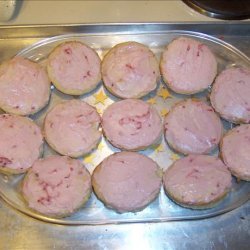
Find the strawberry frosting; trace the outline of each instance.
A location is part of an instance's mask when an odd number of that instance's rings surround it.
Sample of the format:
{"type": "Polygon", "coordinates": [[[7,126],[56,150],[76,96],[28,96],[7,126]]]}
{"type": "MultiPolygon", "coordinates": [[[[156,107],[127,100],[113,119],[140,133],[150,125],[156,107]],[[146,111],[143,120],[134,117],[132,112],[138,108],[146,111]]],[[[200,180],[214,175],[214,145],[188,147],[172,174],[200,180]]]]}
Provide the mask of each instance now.
{"type": "Polygon", "coordinates": [[[175,149],[180,152],[186,154],[194,153],[197,154],[208,153],[217,146],[222,136],[223,130],[222,124],[219,118],[210,106],[205,103],[201,101],[189,99],[188,100],[182,101],[173,107],[166,117],[164,122],[165,134],[166,141],[175,149]]]}
{"type": "Polygon", "coordinates": [[[232,67],[222,71],[216,79],[212,89],[211,96],[210,95],[211,104],[220,115],[227,120],[237,123],[250,123],[250,69],[244,68],[234,68],[232,67]]]}
{"type": "Polygon", "coordinates": [[[80,100],[72,100],[68,101],[65,101],[55,106],[52,110],[47,113],[44,124],[45,137],[50,146],[54,149],[61,154],[70,156],[75,157],[85,154],[89,152],[95,147],[96,147],[101,137],[101,132],[99,131],[99,127],[101,119],[95,108],[84,102],[80,100]]]}
{"type": "Polygon", "coordinates": [[[21,117],[16,115],[4,114],[0,114],[0,129],[1,133],[0,148],[0,170],[12,173],[21,173],[27,171],[31,166],[36,159],[38,159],[42,151],[43,141],[43,137],[40,128],[30,119],[25,117],[21,117]]]}
{"type": "Polygon", "coordinates": [[[65,156],[51,156],[46,158],[37,160],[27,174],[24,180],[22,188],[22,192],[30,208],[46,215],[57,217],[61,217],[72,213],[86,202],[91,192],[91,178],[89,173],[79,160],[72,159],[65,156]]]}
{"type": "Polygon", "coordinates": [[[0,66],[0,107],[7,112],[22,115],[27,115],[35,113],[45,106],[48,103],[50,95],[50,82],[46,72],[44,68],[38,64],[27,59],[20,57],[14,57],[14,58],[4,63],[0,66]]]}
{"type": "Polygon", "coordinates": [[[165,189],[167,193],[176,200],[181,203],[188,205],[205,205],[217,200],[217,199],[221,198],[224,194],[228,192],[232,185],[231,181],[232,181],[231,175],[227,168],[220,159],[215,157],[203,155],[190,155],[188,156],[176,161],[173,165],[169,167],[164,174],[163,180],[165,189]]]}
{"type": "Polygon", "coordinates": [[[156,163],[146,156],[132,152],[122,152],[120,153],[116,153],[106,158],[95,170],[92,176],[92,183],[94,183],[94,189],[100,199],[108,206],[120,212],[124,212],[135,211],[143,208],[157,196],[160,190],[161,184],[161,173],[156,163]]]}
{"type": "Polygon", "coordinates": [[[125,43],[119,44],[112,48],[104,58],[102,65],[102,69],[103,81],[106,86],[113,94],[118,96],[122,98],[137,98],[145,95],[155,89],[157,85],[157,81],[160,75],[158,63],[153,53],[145,46],[141,44],[134,42],[129,42],[125,43]]]}
{"type": "Polygon", "coordinates": [[[134,150],[141,149],[147,147],[156,142],[160,138],[162,131],[162,124],[161,119],[155,108],[147,103],[141,100],[131,99],[127,99],[114,103],[107,108],[104,112],[102,119],[102,125],[105,135],[110,142],[116,147],[125,149],[130,150],[134,150]]]}
{"type": "Polygon", "coordinates": [[[224,163],[227,165],[232,174],[238,177],[239,179],[248,180],[250,181],[250,153],[249,155],[250,149],[250,125],[242,125],[238,126],[231,130],[223,137],[221,145],[221,150],[224,163]]]}
{"type": "Polygon", "coordinates": [[[88,91],[94,89],[101,79],[100,64],[100,59],[97,53],[93,49],[82,43],[76,41],[72,41],[61,44],[52,51],[48,58],[47,66],[49,75],[52,81],[58,89],[65,93],[72,94],[76,93],[81,94],[88,91]]]}
{"type": "Polygon", "coordinates": [[[161,66],[161,72],[165,81],[170,88],[174,91],[178,93],[186,94],[190,94],[199,92],[207,88],[213,81],[217,73],[217,63],[215,57],[208,47],[197,40],[185,37],[180,37],[174,40],[167,46],[162,55],[161,66]]]}

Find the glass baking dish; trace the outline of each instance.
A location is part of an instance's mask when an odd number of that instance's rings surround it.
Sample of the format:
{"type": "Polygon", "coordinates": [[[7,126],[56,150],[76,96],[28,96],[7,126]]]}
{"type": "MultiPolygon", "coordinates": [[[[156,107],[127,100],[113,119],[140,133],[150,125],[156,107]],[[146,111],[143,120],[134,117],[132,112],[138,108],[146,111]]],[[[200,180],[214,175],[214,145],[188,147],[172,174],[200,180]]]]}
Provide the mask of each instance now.
{"type": "MultiPolygon", "coordinates": [[[[213,208],[202,210],[194,210],[181,207],[177,205],[167,197],[162,189],[158,198],[142,211],[134,213],[128,213],[120,214],[105,207],[96,197],[93,192],[86,205],[72,216],[61,219],[55,219],[41,215],[29,209],[24,202],[20,193],[20,185],[24,175],[6,175],[0,174],[0,194],[5,201],[18,210],[32,217],[48,222],[67,225],[87,225],[110,224],[145,222],[160,222],[182,220],[202,219],[228,212],[242,205],[250,199],[250,184],[244,181],[238,182],[233,178],[233,186],[232,190],[223,201],[213,208]]],[[[19,56],[26,57],[45,66],[47,56],[54,47],[62,42],[76,40],[82,41],[96,50],[102,60],[108,49],[119,43],[129,41],[136,41],[147,45],[156,55],[159,60],[163,49],[170,41],[177,37],[182,36],[192,37],[208,45],[215,55],[218,62],[218,73],[227,67],[234,66],[241,66],[250,67],[249,58],[230,44],[211,36],[204,34],[195,32],[178,30],[149,33],[144,33],[122,34],[113,33],[99,34],[69,34],[48,38],[38,42],[26,48],[18,53],[19,56]]],[[[75,97],[63,94],[52,87],[51,99],[49,105],[32,117],[38,125],[42,126],[45,115],[54,105],[64,100],[68,100],[74,98],[79,98],[96,107],[100,115],[107,106],[120,99],[113,96],[100,84],[97,88],[90,93],[79,97],[75,97]]],[[[169,90],[164,83],[160,81],[156,90],[142,99],[154,105],[163,118],[170,109],[172,105],[182,99],[193,97],[208,101],[209,89],[199,94],[188,96],[176,94],[169,90]]],[[[155,160],[163,170],[167,169],[174,161],[182,156],[177,154],[170,149],[162,136],[161,144],[155,146],[140,152],[155,160]]],[[[98,147],[89,155],[81,159],[90,172],[106,157],[114,152],[120,151],[113,147],[103,138],[98,147]]],[[[44,156],[57,154],[45,143],[44,156]]],[[[223,120],[225,131],[231,128],[233,125],[223,120]]],[[[214,150],[213,154],[217,155],[219,150],[214,150]]]]}

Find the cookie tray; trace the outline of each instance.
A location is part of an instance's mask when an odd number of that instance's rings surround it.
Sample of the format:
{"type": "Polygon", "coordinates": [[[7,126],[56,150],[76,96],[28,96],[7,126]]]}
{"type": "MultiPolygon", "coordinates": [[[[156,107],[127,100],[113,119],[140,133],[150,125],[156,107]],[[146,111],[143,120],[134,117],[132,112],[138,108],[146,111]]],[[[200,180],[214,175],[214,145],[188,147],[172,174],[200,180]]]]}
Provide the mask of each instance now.
{"type": "MultiPolygon", "coordinates": [[[[195,38],[208,45],[215,54],[219,65],[218,72],[229,66],[245,66],[250,67],[250,42],[249,23],[232,23],[228,24],[221,22],[217,23],[184,23],[177,24],[165,23],[131,24],[108,24],[74,25],[28,26],[0,26],[0,62],[17,54],[31,59],[45,65],[48,53],[59,43],[70,40],[80,40],[94,48],[102,58],[108,49],[118,43],[132,40],[148,45],[154,52],[159,59],[164,46],[177,36],[186,36],[195,38]]],[[[24,175],[14,176],[0,175],[0,195],[5,201],[18,210],[30,216],[48,222],[67,225],[91,225],[106,224],[158,222],[200,219],[211,217],[230,211],[250,200],[250,183],[244,182],[237,182],[234,178],[233,189],[227,197],[214,208],[203,210],[193,210],[180,207],[166,197],[162,189],[158,198],[141,212],[119,214],[105,207],[93,194],[85,206],[73,215],[63,219],[53,219],[34,212],[27,208],[19,192],[21,181],[24,175]]],[[[157,90],[142,99],[156,106],[163,119],[174,103],[186,97],[174,93],[167,89],[164,83],[160,80],[157,90]]],[[[155,160],[164,171],[172,162],[181,157],[170,149],[162,137],[160,144],[141,152],[155,160]]],[[[106,107],[118,99],[110,95],[101,85],[89,94],[78,97],[96,107],[100,114],[106,107]]],[[[109,145],[103,137],[99,147],[89,155],[81,159],[90,172],[107,156],[118,150],[109,145]]],[[[52,87],[52,93],[49,105],[39,113],[31,117],[41,126],[45,115],[48,110],[60,101],[73,98],[57,91],[52,87]]],[[[190,96],[206,101],[209,94],[209,90],[197,95],[190,96]]],[[[56,154],[46,144],[44,155],[56,154]]],[[[232,124],[223,121],[225,130],[232,128],[232,124]]],[[[217,149],[213,154],[219,154],[217,149]]]]}

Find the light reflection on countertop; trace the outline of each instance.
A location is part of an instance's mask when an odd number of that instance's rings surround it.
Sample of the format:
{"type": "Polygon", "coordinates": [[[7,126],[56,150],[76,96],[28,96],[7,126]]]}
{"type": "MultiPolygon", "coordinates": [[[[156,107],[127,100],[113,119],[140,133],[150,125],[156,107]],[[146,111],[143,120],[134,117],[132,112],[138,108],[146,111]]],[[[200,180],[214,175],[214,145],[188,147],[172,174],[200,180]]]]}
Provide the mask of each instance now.
{"type": "Polygon", "coordinates": [[[13,250],[18,249],[39,249],[43,250],[56,249],[82,249],[92,249],[90,250],[101,249],[137,250],[141,249],[146,250],[154,249],[161,250],[165,249],[172,250],[183,249],[187,250],[204,249],[249,249],[249,237],[250,233],[249,229],[250,221],[250,203],[246,204],[240,208],[223,215],[208,219],[190,221],[158,223],[134,224],[128,224],[101,226],[62,226],[42,222],[26,216],[14,210],[0,200],[0,216],[1,220],[0,229],[0,249],[9,249],[13,250]]]}

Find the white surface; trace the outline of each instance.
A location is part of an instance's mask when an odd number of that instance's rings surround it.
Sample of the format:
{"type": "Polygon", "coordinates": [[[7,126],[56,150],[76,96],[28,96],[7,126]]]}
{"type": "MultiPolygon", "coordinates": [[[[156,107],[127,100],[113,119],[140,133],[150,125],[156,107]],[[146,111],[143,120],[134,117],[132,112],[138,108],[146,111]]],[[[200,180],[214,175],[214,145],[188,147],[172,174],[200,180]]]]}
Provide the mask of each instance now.
{"type": "Polygon", "coordinates": [[[180,0],[172,0],[158,1],[154,0],[148,1],[119,1],[115,0],[111,1],[89,1],[79,0],[75,1],[63,0],[17,0],[21,2],[21,7],[16,15],[11,20],[4,22],[0,22],[0,25],[12,25],[35,24],[54,24],[79,23],[112,22],[158,22],[191,21],[219,21],[215,19],[204,16],[194,11],[180,0]]]}
{"type": "Polygon", "coordinates": [[[0,0],[0,22],[4,22],[10,20],[14,13],[14,12],[16,5],[16,0],[0,0]]]}

